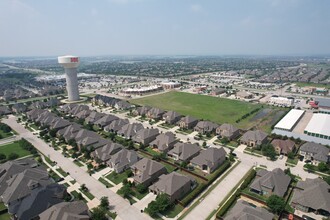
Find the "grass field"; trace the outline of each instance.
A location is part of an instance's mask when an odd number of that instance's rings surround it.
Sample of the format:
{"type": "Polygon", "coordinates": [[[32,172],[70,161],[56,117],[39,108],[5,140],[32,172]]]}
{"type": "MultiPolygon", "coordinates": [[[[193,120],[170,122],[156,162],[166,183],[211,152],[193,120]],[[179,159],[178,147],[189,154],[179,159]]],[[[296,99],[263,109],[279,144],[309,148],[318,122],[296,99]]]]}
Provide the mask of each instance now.
{"type": "Polygon", "coordinates": [[[127,174],[125,173],[127,172],[118,173],[120,174],[115,174],[115,172],[111,172],[110,174],[106,176],[107,180],[108,178],[109,180],[117,185],[117,184],[122,183],[123,180],[128,178],[127,174]]]}
{"type": "MultiPolygon", "coordinates": [[[[260,107],[260,104],[254,104],[240,101],[208,96],[203,95],[199,95],[181,92],[176,92],[175,91],[166,93],[137,99],[133,99],[129,102],[140,105],[147,105],[160,108],[166,110],[173,110],[178,112],[184,115],[190,115],[195,117],[199,119],[210,120],[217,123],[230,123],[235,124],[235,121],[251,111],[260,107]]],[[[236,126],[243,128],[249,127],[251,123],[247,123],[243,120],[236,126]]]]}
{"type": "Polygon", "coordinates": [[[0,153],[2,153],[6,155],[8,157],[9,154],[14,153],[18,154],[20,158],[31,154],[30,152],[20,147],[18,143],[17,142],[13,142],[13,143],[6,144],[4,145],[0,145],[0,153]]]}
{"type": "Polygon", "coordinates": [[[322,88],[323,87],[330,89],[330,84],[320,84],[308,82],[309,83],[300,82],[296,82],[295,84],[300,87],[309,87],[309,86],[322,88]]]}

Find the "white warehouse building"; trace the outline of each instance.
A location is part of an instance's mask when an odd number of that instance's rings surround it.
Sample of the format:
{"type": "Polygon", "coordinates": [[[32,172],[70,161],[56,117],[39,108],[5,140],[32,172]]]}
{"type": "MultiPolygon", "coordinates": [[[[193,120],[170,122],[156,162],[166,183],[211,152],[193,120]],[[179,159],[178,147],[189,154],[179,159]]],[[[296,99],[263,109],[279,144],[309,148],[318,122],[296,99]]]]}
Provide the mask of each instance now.
{"type": "Polygon", "coordinates": [[[270,98],[269,103],[275,105],[280,106],[289,107],[293,106],[294,102],[294,98],[280,97],[275,96],[270,98]]]}
{"type": "Polygon", "coordinates": [[[288,131],[292,131],[296,125],[303,116],[305,112],[306,111],[302,110],[293,109],[288,113],[276,124],[274,128],[281,130],[288,131]]]}
{"type": "Polygon", "coordinates": [[[328,140],[330,140],[330,114],[316,113],[312,115],[312,117],[308,124],[304,130],[304,133],[310,136],[316,137],[328,140]]]}

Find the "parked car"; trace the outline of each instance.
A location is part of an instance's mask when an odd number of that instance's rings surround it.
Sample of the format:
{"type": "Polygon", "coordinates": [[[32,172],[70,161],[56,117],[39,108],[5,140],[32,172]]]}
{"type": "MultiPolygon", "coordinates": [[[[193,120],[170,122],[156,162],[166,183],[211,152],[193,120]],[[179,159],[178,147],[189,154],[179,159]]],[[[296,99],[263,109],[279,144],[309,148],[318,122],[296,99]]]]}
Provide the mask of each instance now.
{"type": "Polygon", "coordinates": [[[305,163],[311,163],[311,160],[305,160],[305,163]]]}
{"type": "Polygon", "coordinates": [[[235,157],[237,157],[237,154],[233,152],[230,154],[235,157]]]}

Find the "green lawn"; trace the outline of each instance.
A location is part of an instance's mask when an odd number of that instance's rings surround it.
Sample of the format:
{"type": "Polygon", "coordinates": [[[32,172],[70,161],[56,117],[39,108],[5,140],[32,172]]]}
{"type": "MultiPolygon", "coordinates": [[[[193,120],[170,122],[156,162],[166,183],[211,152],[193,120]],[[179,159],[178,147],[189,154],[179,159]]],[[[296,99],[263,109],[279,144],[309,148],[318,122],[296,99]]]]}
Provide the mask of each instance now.
{"type": "Polygon", "coordinates": [[[7,208],[2,201],[0,204],[0,211],[7,209],[7,208]]]}
{"type": "Polygon", "coordinates": [[[132,187],[133,192],[133,196],[138,199],[141,200],[143,198],[149,193],[147,189],[144,193],[139,193],[136,189],[132,187]]]}
{"type": "Polygon", "coordinates": [[[175,205],[172,207],[166,210],[165,212],[161,213],[163,215],[168,218],[173,218],[179,214],[184,208],[184,207],[178,204],[176,205],[175,205]]]}
{"type": "Polygon", "coordinates": [[[62,168],[59,168],[55,170],[57,171],[64,177],[68,176],[68,175],[62,168]]]}
{"type": "Polygon", "coordinates": [[[0,139],[9,137],[13,135],[13,133],[9,132],[10,133],[3,132],[5,131],[0,130],[0,139]]]}
{"type": "Polygon", "coordinates": [[[93,195],[88,191],[83,191],[81,192],[91,200],[93,200],[95,198],[94,195],[93,195]]]}
{"type": "MultiPolygon", "coordinates": [[[[78,197],[79,192],[78,194],[78,192],[74,190],[74,192],[73,190],[70,194],[74,196],[75,200],[79,200],[77,199],[78,197]]],[[[84,197],[83,201],[86,203],[87,203],[87,201],[84,197]]]]}
{"type": "Polygon", "coordinates": [[[74,160],[73,162],[78,166],[81,167],[85,166],[78,160],[74,160]]]}
{"type": "Polygon", "coordinates": [[[103,178],[101,176],[98,180],[103,184],[106,186],[107,186],[107,188],[113,187],[113,185],[111,184],[103,178]]]}
{"type": "Polygon", "coordinates": [[[31,154],[30,152],[22,148],[21,148],[17,142],[13,142],[13,143],[6,144],[4,145],[0,145],[0,153],[6,154],[5,155],[8,157],[9,154],[14,153],[18,154],[20,159],[20,157],[23,157],[31,154]]]}
{"type": "Polygon", "coordinates": [[[320,84],[308,82],[309,83],[300,82],[296,82],[295,84],[300,87],[309,87],[309,86],[322,88],[323,87],[330,89],[330,84],[320,84]]]}
{"type": "Polygon", "coordinates": [[[151,154],[156,156],[161,154],[161,153],[154,151],[153,148],[149,147],[145,148],[144,150],[151,154]]]}
{"type": "Polygon", "coordinates": [[[0,215],[0,220],[10,220],[11,218],[10,219],[10,214],[9,213],[5,213],[0,215]]]}
{"type": "MultiPolygon", "coordinates": [[[[260,105],[240,101],[202,95],[199,95],[181,92],[176,92],[175,91],[166,93],[132,100],[130,102],[134,104],[143,105],[147,105],[160,108],[166,110],[173,110],[178,112],[184,115],[190,115],[200,119],[209,120],[219,123],[231,123],[235,124],[235,121],[251,111],[260,107],[260,105]]],[[[243,119],[238,125],[238,127],[243,127],[250,126],[251,123],[246,124],[243,119]]]]}
{"type": "Polygon", "coordinates": [[[286,164],[287,163],[291,163],[289,164],[297,165],[298,162],[298,158],[294,158],[294,159],[287,158],[286,164]]]}
{"type": "Polygon", "coordinates": [[[106,176],[107,180],[108,178],[109,180],[117,185],[120,183],[122,183],[123,180],[129,177],[127,176],[126,172],[121,173],[119,174],[115,174],[115,172],[111,172],[110,174],[106,176]]]}

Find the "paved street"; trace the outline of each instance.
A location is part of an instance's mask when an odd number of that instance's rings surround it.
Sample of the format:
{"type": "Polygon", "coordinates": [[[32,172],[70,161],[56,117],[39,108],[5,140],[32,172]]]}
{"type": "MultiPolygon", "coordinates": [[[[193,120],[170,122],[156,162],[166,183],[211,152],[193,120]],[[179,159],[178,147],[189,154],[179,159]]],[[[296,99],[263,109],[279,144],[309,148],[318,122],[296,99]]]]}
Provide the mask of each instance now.
{"type": "Polygon", "coordinates": [[[236,184],[240,182],[241,178],[245,175],[252,166],[247,165],[242,163],[240,163],[239,165],[232,170],[210,194],[206,196],[207,197],[189,213],[184,219],[191,220],[197,220],[206,219],[210,213],[214,210],[218,208],[218,206],[220,203],[227,195],[233,188],[236,184]]]}
{"type": "Polygon", "coordinates": [[[104,196],[107,196],[109,199],[110,205],[113,209],[118,215],[119,219],[126,219],[124,220],[133,219],[151,219],[148,215],[140,212],[140,210],[133,206],[129,205],[129,203],[120,196],[108,189],[101,183],[97,180],[92,177],[86,172],[60,153],[56,151],[52,148],[47,145],[44,141],[35,136],[21,125],[17,123],[14,116],[10,116],[8,119],[4,119],[3,122],[9,125],[18,133],[24,138],[30,142],[42,153],[47,156],[52,160],[57,162],[60,167],[65,171],[70,173],[70,176],[76,180],[80,184],[85,184],[90,191],[95,197],[99,199],[104,196]]]}

